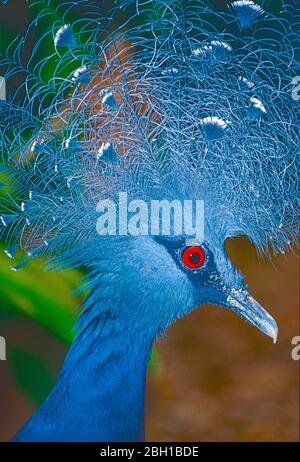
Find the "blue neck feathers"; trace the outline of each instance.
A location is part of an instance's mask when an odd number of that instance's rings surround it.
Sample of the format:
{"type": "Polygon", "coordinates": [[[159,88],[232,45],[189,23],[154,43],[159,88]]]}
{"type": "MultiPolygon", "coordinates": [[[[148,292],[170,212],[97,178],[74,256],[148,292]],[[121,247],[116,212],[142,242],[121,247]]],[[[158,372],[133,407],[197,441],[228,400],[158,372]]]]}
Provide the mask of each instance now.
{"type": "Polygon", "coordinates": [[[37,412],[15,437],[15,441],[138,441],[144,439],[144,395],[147,364],[152,341],[151,336],[124,325],[114,318],[111,313],[89,319],[89,308],[84,313],[84,324],[67,355],[57,382],[48,398],[37,412]]]}
{"type": "MultiPolygon", "coordinates": [[[[153,341],[162,330],[162,322],[166,326],[171,316],[166,308],[165,300],[171,299],[173,278],[169,277],[169,284],[162,283],[158,290],[153,289],[157,280],[157,266],[161,264],[155,253],[152,262],[149,240],[130,241],[130,246],[119,239],[109,249],[110,241],[104,246],[95,246],[81,250],[80,254],[94,260],[94,270],[90,270],[88,282],[89,295],[78,321],[78,334],[66,357],[56,384],[48,397],[41,407],[15,437],[15,441],[138,441],[144,439],[144,400],[147,365],[153,341]],[[141,253],[149,256],[146,278],[144,265],[136,264],[141,253]],[[118,255],[118,263],[113,265],[112,254],[118,255]]],[[[177,310],[183,304],[181,300],[172,300],[172,309],[177,310]]],[[[165,266],[165,273],[173,274],[173,267],[165,266]]],[[[173,284],[179,283],[175,278],[173,284]]]]}

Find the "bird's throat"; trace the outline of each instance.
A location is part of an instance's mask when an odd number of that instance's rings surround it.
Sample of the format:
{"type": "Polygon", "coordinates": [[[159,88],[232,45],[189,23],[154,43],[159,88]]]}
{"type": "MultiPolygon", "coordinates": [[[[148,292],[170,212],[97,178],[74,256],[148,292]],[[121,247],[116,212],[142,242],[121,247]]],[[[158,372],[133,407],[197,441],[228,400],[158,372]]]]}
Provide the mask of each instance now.
{"type": "Polygon", "coordinates": [[[146,335],[131,330],[130,326],[126,326],[112,318],[108,316],[89,320],[76,338],[64,362],[58,381],[48,398],[39,410],[17,436],[17,440],[25,441],[139,441],[144,439],[144,402],[146,371],[152,339],[146,335]]]}

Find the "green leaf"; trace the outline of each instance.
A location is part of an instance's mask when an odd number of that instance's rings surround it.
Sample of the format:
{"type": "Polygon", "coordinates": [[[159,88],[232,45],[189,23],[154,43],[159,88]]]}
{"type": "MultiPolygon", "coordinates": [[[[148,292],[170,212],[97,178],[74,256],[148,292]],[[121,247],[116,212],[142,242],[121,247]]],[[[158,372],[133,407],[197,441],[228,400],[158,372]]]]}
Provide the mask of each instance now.
{"type": "Polygon", "coordinates": [[[39,407],[52,389],[54,384],[54,378],[48,367],[44,364],[42,360],[31,352],[15,347],[8,350],[8,363],[13,377],[17,386],[33,404],[35,407],[39,407]]]}
{"type": "MultiPolygon", "coordinates": [[[[4,320],[5,321],[16,317],[17,315],[17,314],[3,306],[3,303],[1,303],[0,306],[0,322],[4,320]]],[[[1,294],[1,290],[0,292],[1,294]]]]}
{"type": "Polygon", "coordinates": [[[23,314],[39,324],[53,334],[59,339],[68,344],[72,342],[74,335],[73,328],[79,305],[81,298],[73,295],[74,290],[79,284],[83,274],[79,270],[61,273],[43,271],[44,260],[34,260],[28,266],[17,272],[11,271],[11,266],[15,265],[4,253],[4,245],[0,243],[0,295],[1,305],[9,312],[23,314]]]}

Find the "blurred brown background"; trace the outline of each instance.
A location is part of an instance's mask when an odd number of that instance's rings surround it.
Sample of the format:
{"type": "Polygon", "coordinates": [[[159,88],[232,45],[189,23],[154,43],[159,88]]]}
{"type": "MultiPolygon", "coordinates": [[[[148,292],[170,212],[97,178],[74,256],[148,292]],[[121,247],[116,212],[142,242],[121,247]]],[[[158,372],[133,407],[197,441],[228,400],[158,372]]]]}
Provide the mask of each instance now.
{"type": "MultiPolygon", "coordinates": [[[[168,331],[166,337],[159,341],[157,348],[159,356],[158,362],[149,374],[147,400],[147,439],[153,441],[296,441],[299,437],[299,362],[291,359],[291,338],[299,334],[298,321],[298,262],[294,255],[280,255],[271,262],[259,261],[252,246],[243,238],[228,243],[228,251],[233,261],[246,275],[252,294],[277,320],[279,327],[279,340],[274,346],[271,340],[229,311],[215,306],[204,306],[180,321],[168,331]]],[[[6,336],[8,351],[11,343],[20,345],[38,353],[51,367],[54,378],[67,348],[45,331],[28,320],[21,318],[17,321],[1,323],[1,335],[6,336]]],[[[34,407],[14,383],[8,361],[0,361],[0,441],[7,441],[34,411],[34,407]]]]}

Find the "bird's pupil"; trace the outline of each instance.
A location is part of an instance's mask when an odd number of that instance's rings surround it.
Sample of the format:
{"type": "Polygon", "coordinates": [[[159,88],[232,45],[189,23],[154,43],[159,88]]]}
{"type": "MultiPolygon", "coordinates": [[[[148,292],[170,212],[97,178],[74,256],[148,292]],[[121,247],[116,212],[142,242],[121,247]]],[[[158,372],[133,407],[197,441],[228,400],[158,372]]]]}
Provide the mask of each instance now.
{"type": "Polygon", "coordinates": [[[200,255],[198,253],[194,252],[189,255],[189,259],[192,264],[197,264],[200,260],[200,255]]]}
{"type": "Polygon", "coordinates": [[[201,267],[205,260],[205,254],[202,248],[198,246],[189,246],[191,247],[186,247],[183,251],[181,256],[182,260],[186,267],[190,268],[191,269],[197,269],[201,267]]]}

